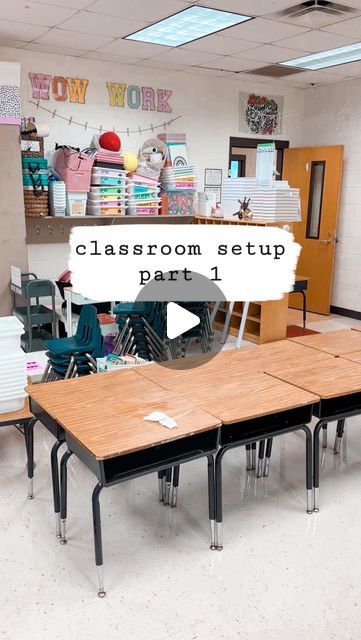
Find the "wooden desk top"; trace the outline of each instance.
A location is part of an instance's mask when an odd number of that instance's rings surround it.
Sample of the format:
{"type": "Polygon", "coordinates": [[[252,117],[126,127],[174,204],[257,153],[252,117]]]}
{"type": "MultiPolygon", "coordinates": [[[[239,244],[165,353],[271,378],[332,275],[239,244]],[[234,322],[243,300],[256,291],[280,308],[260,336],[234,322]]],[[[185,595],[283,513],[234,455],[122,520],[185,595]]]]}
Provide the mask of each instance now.
{"type": "Polygon", "coordinates": [[[185,437],[220,426],[220,420],[187,401],[181,395],[167,392],[131,370],[84,377],[56,382],[34,385],[29,388],[29,394],[43,409],[96,458],[101,460],[118,456],[185,437]],[[153,411],[162,411],[177,422],[177,428],[170,430],[158,423],[144,421],[144,417],[153,411]]]}
{"type": "Polygon", "coordinates": [[[181,359],[170,361],[161,365],[156,364],[137,368],[137,372],[146,378],[162,386],[166,383],[173,383],[172,389],[182,392],[184,384],[209,386],[215,384],[226,384],[232,382],[239,382],[242,387],[244,377],[253,372],[273,371],[273,367],[278,368],[280,364],[287,366],[292,364],[322,361],[330,359],[331,355],[294,343],[288,340],[283,340],[246,349],[236,349],[219,352],[215,357],[210,358],[208,354],[203,354],[186,359],[187,366],[195,367],[185,369],[185,360],[181,359]]]}
{"type": "Polygon", "coordinates": [[[340,357],[343,359],[357,363],[360,363],[361,365],[361,349],[360,351],[356,351],[351,353],[344,354],[340,357]]]}
{"type": "Polygon", "coordinates": [[[30,410],[29,405],[29,398],[27,397],[25,401],[24,407],[20,410],[15,412],[5,413],[0,413],[0,427],[2,423],[15,424],[19,422],[24,422],[22,421],[28,420],[34,417],[30,410]]]}
{"type": "Polygon", "coordinates": [[[215,375],[207,374],[200,377],[199,369],[195,370],[188,379],[183,375],[190,372],[180,372],[179,378],[175,372],[167,378],[167,370],[158,365],[137,368],[137,374],[149,375],[149,369],[153,369],[152,376],[156,377],[154,366],[164,370],[161,376],[163,388],[172,391],[178,390],[192,402],[215,416],[224,424],[232,424],[299,407],[319,402],[319,397],[279,381],[272,377],[259,372],[251,373],[244,371],[238,377],[237,381],[229,379],[228,371],[219,372],[215,375]]]}
{"type": "Polygon", "coordinates": [[[281,380],[318,395],[322,399],[327,399],[351,394],[361,392],[361,365],[340,358],[334,358],[323,361],[305,364],[301,363],[294,367],[280,367],[277,371],[274,367],[271,374],[281,380]]]}
{"type": "Polygon", "coordinates": [[[336,356],[361,350],[361,336],[360,332],[349,329],[342,330],[299,337],[289,338],[289,340],[330,354],[336,356]]]}

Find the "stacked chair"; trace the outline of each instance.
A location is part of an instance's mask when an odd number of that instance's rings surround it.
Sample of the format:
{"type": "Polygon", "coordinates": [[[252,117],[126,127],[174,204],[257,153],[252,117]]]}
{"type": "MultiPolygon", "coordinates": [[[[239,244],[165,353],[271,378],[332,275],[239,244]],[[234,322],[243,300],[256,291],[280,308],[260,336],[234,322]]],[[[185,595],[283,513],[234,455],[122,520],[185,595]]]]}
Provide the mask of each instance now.
{"type": "Polygon", "coordinates": [[[214,333],[212,329],[211,317],[209,310],[208,303],[204,302],[182,302],[178,304],[188,311],[196,315],[200,318],[200,323],[192,329],[176,339],[169,341],[169,347],[172,358],[176,358],[185,357],[187,351],[193,342],[200,344],[203,353],[210,352],[212,349],[212,344],[214,333]]]}
{"type": "Polygon", "coordinates": [[[97,309],[91,305],[86,305],[82,307],[76,334],[72,337],[52,340],[47,343],[47,349],[48,363],[43,376],[42,382],[47,382],[92,374],[97,372],[96,358],[103,356],[103,339],[97,315],[97,309]]]}
{"type": "Polygon", "coordinates": [[[166,326],[165,303],[157,302],[137,302],[135,303],[121,303],[116,305],[113,310],[119,329],[119,331],[113,352],[117,355],[131,354],[139,356],[148,361],[163,361],[168,360],[168,352],[165,340],[166,334],[166,326]]]}

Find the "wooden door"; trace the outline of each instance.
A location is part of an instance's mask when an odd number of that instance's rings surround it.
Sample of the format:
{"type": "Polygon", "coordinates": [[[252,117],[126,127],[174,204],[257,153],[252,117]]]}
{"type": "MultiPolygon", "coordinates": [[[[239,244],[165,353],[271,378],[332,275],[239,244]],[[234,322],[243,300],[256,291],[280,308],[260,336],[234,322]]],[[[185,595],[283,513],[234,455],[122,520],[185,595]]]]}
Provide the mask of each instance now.
{"type": "MultiPolygon", "coordinates": [[[[344,146],[335,146],[285,149],[284,155],[283,179],[288,180],[291,187],[300,188],[302,216],[302,222],[294,224],[294,231],[295,239],[302,247],[296,274],[310,277],[307,295],[307,309],[315,313],[329,314],[331,299],[334,263],[335,245],[338,241],[337,234],[337,228],[342,176],[344,146]]],[[[298,297],[295,293],[290,299],[291,305],[299,309],[298,297]]]]}

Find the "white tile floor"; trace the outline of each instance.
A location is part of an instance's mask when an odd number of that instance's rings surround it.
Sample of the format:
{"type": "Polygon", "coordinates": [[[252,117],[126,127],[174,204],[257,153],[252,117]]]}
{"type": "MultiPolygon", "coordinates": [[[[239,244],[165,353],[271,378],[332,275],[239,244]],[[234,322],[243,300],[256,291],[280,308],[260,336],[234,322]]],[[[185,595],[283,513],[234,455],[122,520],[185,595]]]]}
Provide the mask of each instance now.
{"type": "MultiPolygon", "coordinates": [[[[157,478],[152,475],[104,490],[101,496],[107,597],[103,600],[97,599],[93,547],[90,497],[95,478],[73,457],[70,462],[69,485],[68,544],[63,548],[54,536],[49,459],[53,439],[42,426],[37,425],[35,439],[36,468],[34,501],[26,500],[25,456],[21,434],[11,427],[2,428],[0,435],[0,576],[1,594],[0,637],[8,640],[105,639],[160,640],[207,640],[211,639],[273,640],[290,637],[294,640],[360,640],[361,549],[360,542],[361,512],[361,439],[357,436],[361,418],[348,421],[341,454],[334,457],[332,449],[334,429],[330,428],[329,447],[324,457],[321,481],[321,512],[310,516],[305,513],[304,466],[304,439],[302,434],[289,435],[275,440],[269,479],[257,479],[245,470],[245,453],[241,449],[230,452],[224,457],[224,552],[213,552],[209,550],[206,465],[204,460],[182,466],[178,509],[172,510],[158,503],[157,478]]],[[[332,322],[349,326],[347,319],[331,317],[332,322]]]]}

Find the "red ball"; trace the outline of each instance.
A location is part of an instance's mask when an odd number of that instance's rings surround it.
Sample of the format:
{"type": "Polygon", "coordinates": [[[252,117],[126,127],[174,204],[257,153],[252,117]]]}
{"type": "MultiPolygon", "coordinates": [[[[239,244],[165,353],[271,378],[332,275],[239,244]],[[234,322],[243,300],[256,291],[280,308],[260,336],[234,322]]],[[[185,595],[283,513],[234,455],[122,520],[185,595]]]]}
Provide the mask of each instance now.
{"type": "Polygon", "coordinates": [[[119,152],[121,148],[121,141],[119,137],[116,133],[109,131],[111,132],[104,132],[99,138],[99,146],[103,149],[115,152],[119,152]]]}

